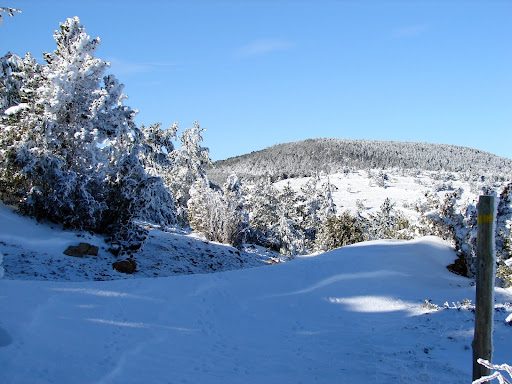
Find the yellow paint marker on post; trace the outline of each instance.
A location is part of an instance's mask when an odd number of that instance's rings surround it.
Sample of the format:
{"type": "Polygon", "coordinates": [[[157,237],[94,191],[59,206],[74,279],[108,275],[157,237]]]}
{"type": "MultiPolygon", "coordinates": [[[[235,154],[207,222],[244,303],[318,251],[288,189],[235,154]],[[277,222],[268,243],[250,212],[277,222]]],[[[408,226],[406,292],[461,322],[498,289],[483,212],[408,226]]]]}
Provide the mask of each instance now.
{"type": "Polygon", "coordinates": [[[480,224],[492,223],[494,220],[494,215],[492,214],[488,215],[490,214],[484,215],[486,214],[482,214],[477,216],[477,223],[480,224]]]}

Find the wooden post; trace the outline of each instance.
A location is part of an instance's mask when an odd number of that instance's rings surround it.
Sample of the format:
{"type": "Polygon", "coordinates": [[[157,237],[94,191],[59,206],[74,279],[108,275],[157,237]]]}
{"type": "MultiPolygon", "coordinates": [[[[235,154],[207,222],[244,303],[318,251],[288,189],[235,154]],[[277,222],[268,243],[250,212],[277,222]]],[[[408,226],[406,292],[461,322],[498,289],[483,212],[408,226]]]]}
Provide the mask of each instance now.
{"type": "Polygon", "coordinates": [[[492,340],[494,309],[494,290],[495,268],[495,207],[494,196],[480,196],[478,204],[477,235],[477,260],[476,283],[475,318],[475,323],[473,345],[473,381],[487,375],[491,374],[490,370],[482,365],[478,364],[477,359],[481,358],[492,362],[493,345],[492,340]]]}

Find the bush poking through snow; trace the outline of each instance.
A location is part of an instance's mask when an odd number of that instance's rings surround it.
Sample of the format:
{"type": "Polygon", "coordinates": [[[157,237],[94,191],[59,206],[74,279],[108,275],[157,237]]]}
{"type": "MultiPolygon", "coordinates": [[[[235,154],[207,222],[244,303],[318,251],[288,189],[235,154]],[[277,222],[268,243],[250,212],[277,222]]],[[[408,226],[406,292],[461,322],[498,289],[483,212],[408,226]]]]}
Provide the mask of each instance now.
{"type": "Polygon", "coordinates": [[[479,358],[477,362],[487,368],[495,371],[491,375],[483,377],[472,382],[474,384],[478,384],[490,382],[496,378],[500,384],[509,384],[512,382],[505,378],[501,372],[506,372],[512,380],[512,367],[506,364],[497,365],[493,364],[486,360],[479,358]]]}
{"type": "Polygon", "coordinates": [[[437,311],[441,309],[437,304],[431,303],[431,300],[425,300],[424,304],[421,305],[421,308],[424,308],[430,311],[437,311]]]}

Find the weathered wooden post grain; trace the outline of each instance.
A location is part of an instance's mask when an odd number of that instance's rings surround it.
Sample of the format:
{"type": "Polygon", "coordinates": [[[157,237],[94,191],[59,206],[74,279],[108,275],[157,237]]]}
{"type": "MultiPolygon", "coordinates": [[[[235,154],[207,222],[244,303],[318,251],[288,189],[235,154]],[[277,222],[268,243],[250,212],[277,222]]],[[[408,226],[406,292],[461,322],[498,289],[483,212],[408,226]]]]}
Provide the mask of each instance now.
{"type": "Polygon", "coordinates": [[[476,283],[475,318],[475,323],[473,345],[473,380],[476,380],[491,373],[489,369],[479,364],[476,359],[481,358],[492,362],[493,345],[492,340],[494,309],[494,290],[495,268],[495,202],[494,196],[480,196],[478,204],[477,235],[477,260],[476,283]]]}

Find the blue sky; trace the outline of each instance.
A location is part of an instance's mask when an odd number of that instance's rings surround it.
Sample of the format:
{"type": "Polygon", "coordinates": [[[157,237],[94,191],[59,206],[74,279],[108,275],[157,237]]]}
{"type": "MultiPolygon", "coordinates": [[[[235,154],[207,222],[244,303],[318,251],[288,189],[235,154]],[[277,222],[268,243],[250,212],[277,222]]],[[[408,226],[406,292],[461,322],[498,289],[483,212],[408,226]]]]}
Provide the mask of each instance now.
{"type": "Polygon", "coordinates": [[[23,12],[5,20],[0,27],[0,55],[10,51],[22,55],[29,51],[36,57],[55,48],[52,34],[67,17],[79,16],[89,35],[103,40],[96,56],[111,62],[111,71],[126,85],[127,105],[139,110],[136,122],[147,124],[162,122],[165,128],[177,120],[183,129],[196,121],[205,129],[204,140],[213,160],[239,155],[280,143],[319,137],[446,143],[471,147],[512,158],[512,1],[336,1],[332,0],[266,1],[163,1],[101,0],[80,1],[10,0],[0,5],[20,8],[23,12]]]}

